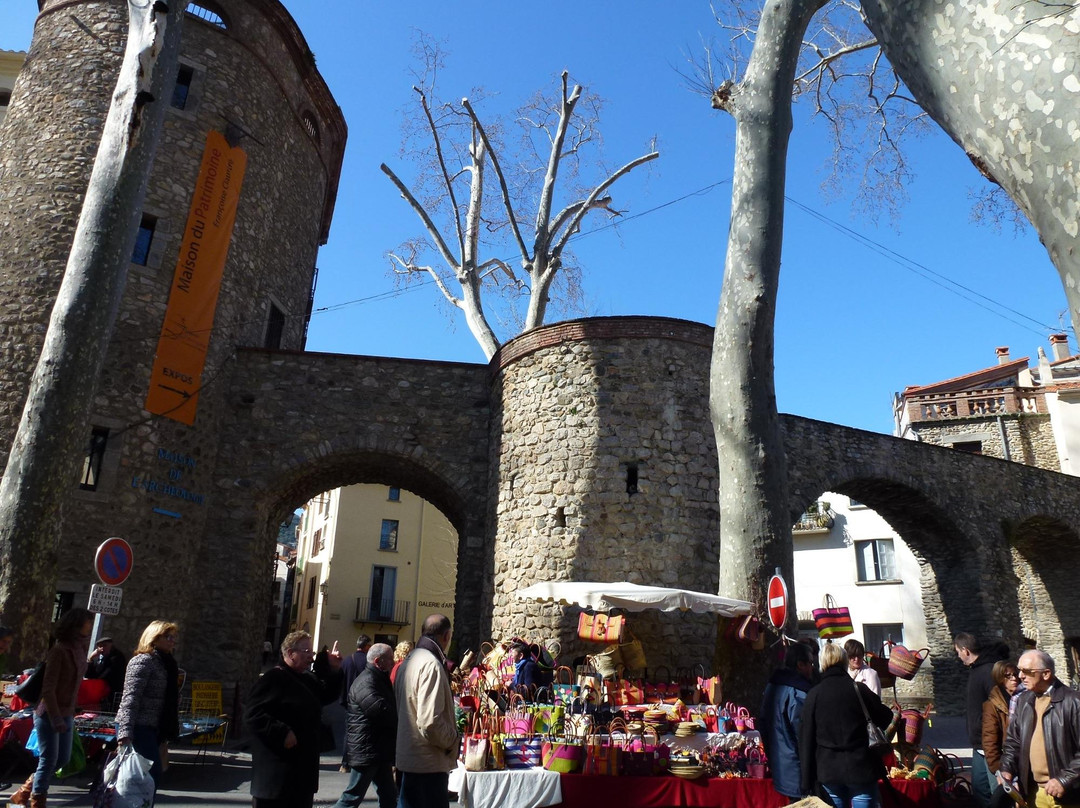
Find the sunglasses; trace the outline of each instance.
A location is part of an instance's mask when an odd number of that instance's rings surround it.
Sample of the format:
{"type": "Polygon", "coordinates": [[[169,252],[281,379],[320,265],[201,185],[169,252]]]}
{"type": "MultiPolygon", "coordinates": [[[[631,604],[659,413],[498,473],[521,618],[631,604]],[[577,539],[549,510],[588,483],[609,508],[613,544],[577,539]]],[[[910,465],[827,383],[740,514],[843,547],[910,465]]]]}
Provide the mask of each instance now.
{"type": "Polygon", "coordinates": [[[1039,669],[1020,668],[1018,671],[1019,675],[1024,676],[1033,677],[1040,673],[1047,671],[1049,669],[1039,669]]]}

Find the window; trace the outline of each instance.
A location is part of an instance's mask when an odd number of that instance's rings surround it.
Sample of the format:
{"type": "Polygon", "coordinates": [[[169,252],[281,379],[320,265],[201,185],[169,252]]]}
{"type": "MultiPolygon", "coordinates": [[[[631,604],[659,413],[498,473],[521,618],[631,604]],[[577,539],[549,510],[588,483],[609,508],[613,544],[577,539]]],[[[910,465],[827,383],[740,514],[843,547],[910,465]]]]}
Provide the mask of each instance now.
{"type": "Polygon", "coordinates": [[[982,454],[982,441],[975,440],[977,441],[964,441],[954,442],[951,447],[957,450],[976,454],[982,454]]]}
{"type": "Polygon", "coordinates": [[[320,528],[315,531],[312,538],[311,555],[313,557],[324,549],[325,545],[325,541],[322,534],[322,529],[320,528]]]}
{"type": "Polygon", "coordinates": [[[867,652],[888,657],[888,649],[885,644],[889,642],[900,644],[904,643],[903,625],[899,623],[892,623],[888,624],[863,624],[863,639],[867,652]]]}
{"type": "Polygon", "coordinates": [[[859,582],[878,581],[896,581],[899,577],[896,568],[893,543],[892,539],[877,539],[879,540],[861,541],[854,542],[857,560],[858,578],[859,582]]]}
{"type": "Polygon", "coordinates": [[[263,347],[269,349],[280,349],[286,320],[284,312],[277,306],[272,301],[269,305],[269,310],[266,330],[263,347]]]}
{"type": "Polygon", "coordinates": [[[626,491],[630,496],[638,492],[638,468],[637,464],[632,463],[627,465],[626,470],[626,491]]]}
{"type": "Polygon", "coordinates": [[[302,123],[305,130],[312,139],[318,144],[319,139],[319,129],[314,117],[310,112],[304,112],[302,116],[302,123]]]}
{"type": "Polygon", "coordinates": [[[400,500],[400,487],[390,487],[388,494],[388,500],[396,502],[400,500]]]}
{"type": "Polygon", "coordinates": [[[186,13],[197,18],[222,29],[226,29],[226,24],[220,13],[210,8],[212,4],[208,2],[203,4],[193,2],[189,2],[186,8],[186,13]]]}
{"type": "Polygon", "coordinates": [[[53,622],[59,621],[63,614],[70,610],[74,606],[75,592],[63,592],[57,591],[54,597],[53,622]]]}
{"type": "Polygon", "coordinates": [[[373,641],[375,643],[383,643],[395,647],[397,644],[399,635],[395,634],[383,634],[375,633],[373,641]]]}
{"type": "Polygon", "coordinates": [[[396,579],[396,567],[374,566],[372,574],[369,619],[373,621],[392,621],[394,614],[394,602],[396,579]]]}
{"type": "Polygon", "coordinates": [[[397,550],[399,520],[384,520],[382,522],[379,546],[379,550],[397,550]]]}
{"type": "Polygon", "coordinates": [[[316,576],[311,576],[309,580],[306,608],[310,609],[315,607],[315,595],[317,587],[316,580],[316,576]]]}
{"type": "Polygon", "coordinates": [[[143,213],[140,224],[131,260],[135,264],[146,266],[148,261],[157,221],[155,217],[143,213]]]}
{"type": "Polygon", "coordinates": [[[0,90],[0,107],[5,107],[9,106],[10,102],[11,92],[8,90],[0,90]]]}
{"type": "Polygon", "coordinates": [[[182,110],[187,107],[188,100],[195,71],[192,67],[185,65],[180,65],[173,91],[171,102],[172,107],[182,110]]]}
{"type": "Polygon", "coordinates": [[[79,484],[80,490],[96,491],[99,483],[100,471],[110,429],[103,427],[93,427],[89,443],[84,460],[79,484]]]}

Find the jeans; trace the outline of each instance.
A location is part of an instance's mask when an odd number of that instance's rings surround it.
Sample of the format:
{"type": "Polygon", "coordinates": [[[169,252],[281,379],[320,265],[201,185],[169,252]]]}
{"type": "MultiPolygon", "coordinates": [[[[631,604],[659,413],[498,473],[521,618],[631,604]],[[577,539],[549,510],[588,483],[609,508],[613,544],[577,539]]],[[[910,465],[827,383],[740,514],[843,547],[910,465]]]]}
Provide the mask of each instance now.
{"type": "Polygon", "coordinates": [[[449,808],[449,794],[448,789],[449,773],[418,773],[404,772],[401,792],[399,796],[398,808],[449,808]]]}
{"type": "Polygon", "coordinates": [[[821,783],[835,808],[875,808],[879,805],[878,796],[878,787],[876,782],[849,784],[821,783]]]}
{"type": "Polygon", "coordinates": [[[351,774],[349,782],[334,808],[357,808],[365,798],[369,785],[374,782],[378,794],[379,808],[394,808],[397,801],[397,790],[395,786],[392,765],[387,764],[372,764],[362,767],[351,767],[351,774]]]}
{"type": "Polygon", "coordinates": [[[69,761],[73,742],[73,717],[64,718],[66,729],[60,733],[54,730],[51,719],[46,715],[34,716],[34,727],[37,732],[41,752],[38,760],[38,764],[33,780],[32,793],[37,794],[47,794],[50,781],[57,769],[62,767],[69,761]]]}
{"type": "Polygon", "coordinates": [[[982,750],[972,750],[972,760],[971,783],[973,795],[976,802],[981,808],[989,808],[992,792],[990,785],[991,776],[982,750]]]}

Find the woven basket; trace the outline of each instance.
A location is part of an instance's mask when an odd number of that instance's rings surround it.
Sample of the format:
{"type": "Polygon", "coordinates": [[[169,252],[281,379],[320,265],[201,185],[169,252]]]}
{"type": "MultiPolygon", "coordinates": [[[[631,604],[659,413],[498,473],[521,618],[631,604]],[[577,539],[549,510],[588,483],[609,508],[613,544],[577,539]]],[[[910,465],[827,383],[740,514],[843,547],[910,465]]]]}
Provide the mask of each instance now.
{"type": "Polygon", "coordinates": [[[892,647],[888,661],[888,669],[894,676],[908,680],[912,680],[922,664],[929,655],[929,648],[914,652],[899,644],[892,647]]]}

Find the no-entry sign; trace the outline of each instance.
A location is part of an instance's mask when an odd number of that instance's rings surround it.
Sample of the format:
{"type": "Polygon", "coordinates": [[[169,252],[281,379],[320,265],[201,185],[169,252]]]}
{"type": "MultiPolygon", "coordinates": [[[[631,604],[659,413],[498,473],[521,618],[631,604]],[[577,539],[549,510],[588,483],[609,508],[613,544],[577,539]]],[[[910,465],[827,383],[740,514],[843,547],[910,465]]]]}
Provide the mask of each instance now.
{"type": "Polygon", "coordinates": [[[133,555],[131,546],[122,538],[113,537],[108,539],[100,545],[96,552],[94,566],[97,574],[102,583],[108,586],[120,586],[131,573],[133,562],[133,555]]]}
{"type": "Polygon", "coordinates": [[[785,582],[780,574],[775,574],[770,580],[768,587],[768,612],[771,624],[777,629],[781,629],[785,623],[787,618],[788,590],[785,582]]]}

